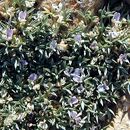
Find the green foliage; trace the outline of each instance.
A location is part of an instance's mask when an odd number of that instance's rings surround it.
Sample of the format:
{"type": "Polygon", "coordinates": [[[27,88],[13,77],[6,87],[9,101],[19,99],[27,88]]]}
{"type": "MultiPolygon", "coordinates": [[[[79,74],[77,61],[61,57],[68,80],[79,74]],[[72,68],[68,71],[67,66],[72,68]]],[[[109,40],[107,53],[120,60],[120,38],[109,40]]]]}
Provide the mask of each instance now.
{"type": "Polygon", "coordinates": [[[69,10],[64,9],[58,14],[54,12],[45,11],[41,11],[37,9],[23,6],[15,8],[14,11],[8,22],[4,21],[0,23],[1,30],[0,43],[0,123],[1,130],[49,130],[83,130],[102,129],[104,121],[110,120],[114,114],[112,109],[112,105],[116,105],[118,99],[121,93],[125,92],[126,88],[129,84],[129,38],[129,22],[125,18],[119,21],[114,19],[113,18],[112,25],[104,26],[104,18],[108,18],[110,22],[114,13],[102,11],[100,17],[94,16],[89,12],[83,12],[77,11],[77,17],[80,18],[80,22],[74,25],[70,25],[73,21],[72,16],[75,19],[73,10],[69,10]],[[19,16],[20,11],[24,10],[26,9],[27,16],[22,12],[23,17],[19,16]],[[95,26],[90,26],[91,22],[95,26]]]}

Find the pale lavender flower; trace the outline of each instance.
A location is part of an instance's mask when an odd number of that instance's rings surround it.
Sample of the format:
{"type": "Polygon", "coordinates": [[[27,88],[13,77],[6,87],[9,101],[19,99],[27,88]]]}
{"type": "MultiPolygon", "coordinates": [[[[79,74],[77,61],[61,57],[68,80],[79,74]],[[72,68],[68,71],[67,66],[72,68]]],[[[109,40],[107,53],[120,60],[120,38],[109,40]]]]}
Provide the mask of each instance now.
{"type": "Polygon", "coordinates": [[[99,85],[98,88],[98,92],[105,92],[105,89],[103,85],[99,85]]]}
{"type": "Polygon", "coordinates": [[[28,77],[29,80],[34,81],[38,78],[37,74],[33,73],[29,75],[31,76],[28,77]]]}
{"type": "Polygon", "coordinates": [[[118,37],[120,33],[121,32],[114,31],[110,31],[109,33],[108,31],[108,36],[113,39],[118,37]]]}
{"type": "Polygon", "coordinates": [[[78,83],[82,83],[82,79],[83,80],[82,76],[79,76],[75,75],[74,77],[73,75],[73,80],[78,83]]]}
{"type": "Polygon", "coordinates": [[[109,89],[108,85],[104,84],[105,90],[109,90],[109,89]]]}
{"type": "Polygon", "coordinates": [[[79,68],[76,68],[72,74],[70,75],[72,76],[76,76],[74,75],[80,76],[81,75],[81,71],[83,71],[79,68]]]}
{"type": "Polygon", "coordinates": [[[104,84],[100,84],[99,86],[98,84],[97,90],[98,88],[98,92],[105,92],[105,90],[109,90],[109,87],[108,86],[104,84]]]}
{"type": "Polygon", "coordinates": [[[26,60],[21,59],[20,61],[20,65],[19,63],[21,69],[22,69],[29,64],[28,63],[26,60]]]}
{"type": "Polygon", "coordinates": [[[127,55],[125,54],[120,54],[120,55],[118,59],[119,63],[122,64],[124,63],[122,62],[128,62],[129,64],[128,58],[127,60],[127,55]]]}
{"type": "Polygon", "coordinates": [[[68,114],[70,118],[75,119],[77,115],[78,115],[76,111],[70,111],[72,112],[68,111],[68,114]]]}
{"type": "Polygon", "coordinates": [[[120,21],[120,13],[116,12],[115,12],[112,19],[112,23],[113,27],[117,30],[119,29],[119,26],[121,22],[120,21]]]}
{"type": "Polygon", "coordinates": [[[82,94],[85,89],[83,86],[84,85],[80,85],[77,89],[77,91],[80,95],[81,92],[82,94]]]}
{"type": "Polygon", "coordinates": [[[116,12],[115,12],[113,16],[113,20],[118,21],[120,20],[120,15],[121,17],[120,13],[116,12]]]}
{"type": "Polygon", "coordinates": [[[26,21],[27,13],[26,11],[20,11],[18,15],[18,20],[21,22],[25,22],[26,21]]]}
{"type": "Polygon", "coordinates": [[[82,83],[82,82],[84,75],[83,69],[77,68],[76,68],[72,74],[71,72],[71,76],[72,76],[74,81],[78,83],[82,83]]]}
{"type": "Polygon", "coordinates": [[[69,68],[67,68],[64,72],[65,75],[69,77],[72,76],[72,78],[75,82],[79,83],[83,83],[82,82],[84,75],[83,69],[78,68],[74,69],[73,69],[73,67],[69,68]],[[74,72],[72,71],[74,70],[74,72]],[[72,74],[72,72],[73,72],[73,73],[72,74]]]}
{"type": "Polygon", "coordinates": [[[75,119],[75,123],[78,124],[80,124],[81,120],[81,117],[76,117],[75,119]]]}
{"type": "Polygon", "coordinates": [[[13,29],[7,29],[6,32],[6,38],[8,41],[12,39],[13,35],[13,29]]]}
{"type": "Polygon", "coordinates": [[[78,124],[81,122],[81,116],[80,118],[81,114],[80,112],[79,114],[75,111],[70,111],[72,112],[68,111],[68,113],[69,117],[73,119],[77,125],[78,124]]]}
{"type": "Polygon", "coordinates": [[[91,49],[93,50],[97,49],[96,50],[98,49],[97,42],[98,41],[93,41],[90,46],[91,49]]]}
{"type": "Polygon", "coordinates": [[[76,96],[72,96],[74,97],[70,98],[69,102],[71,106],[78,103],[78,98],[77,100],[76,96]]]}
{"type": "Polygon", "coordinates": [[[25,60],[21,60],[20,62],[22,66],[28,65],[28,62],[25,60]]]}
{"type": "Polygon", "coordinates": [[[57,43],[54,39],[50,44],[50,48],[55,51],[56,51],[57,43]]]}
{"type": "Polygon", "coordinates": [[[77,36],[76,34],[74,38],[75,42],[76,42],[80,43],[82,39],[81,35],[79,34],[77,34],[77,36]]]}

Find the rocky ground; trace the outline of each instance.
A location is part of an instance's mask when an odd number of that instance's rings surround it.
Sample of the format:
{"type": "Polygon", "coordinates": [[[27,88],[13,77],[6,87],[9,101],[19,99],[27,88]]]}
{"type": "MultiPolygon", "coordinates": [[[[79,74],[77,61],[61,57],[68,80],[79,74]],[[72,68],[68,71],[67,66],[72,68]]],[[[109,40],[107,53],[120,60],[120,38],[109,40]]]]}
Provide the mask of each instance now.
{"type": "Polygon", "coordinates": [[[123,119],[122,118],[122,122],[121,120],[123,113],[123,112],[119,107],[119,110],[118,110],[116,115],[112,122],[111,123],[106,130],[130,130],[130,119],[128,117],[128,113],[126,114],[125,115],[123,119]]]}

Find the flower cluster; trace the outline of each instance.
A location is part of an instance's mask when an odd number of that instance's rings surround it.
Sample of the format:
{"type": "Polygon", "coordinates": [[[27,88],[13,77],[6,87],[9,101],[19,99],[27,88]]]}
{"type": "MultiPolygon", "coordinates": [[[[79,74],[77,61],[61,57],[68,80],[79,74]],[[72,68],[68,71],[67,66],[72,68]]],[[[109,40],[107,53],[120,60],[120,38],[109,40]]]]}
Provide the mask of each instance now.
{"type": "Polygon", "coordinates": [[[83,77],[84,79],[85,75],[82,68],[77,68],[73,70],[73,68],[69,69],[67,68],[64,72],[66,76],[71,77],[72,77],[73,81],[77,83],[82,83],[83,81],[83,77]]]}
{"type": "MultiPolygon", "coordinates": [[[[90,6],[85,4],[86,1],[54,0],[41,1],[39,0],[17,0],[10,4],[9,3],[9,8],[4,10],[0,17],[1,20],[0,25],[0,76],[0,106],[1,110],[0,117],[0,128],[4,130],[52,130],[91,130],[102,129],[104,122],[111,120],[113,113],[111,106],[115,105],[122,92],[129,91],[129,85],[128,86],[130,69],[129,63],[130,57],[129,52],[130,48],[129,46],[130,28],[129,21],[121,16],[120,12],[108,12],[104,10],[99,11],[98,16],[94,16],[94,14],[85,7],[90,6]],[[106,24],[106,19],[110,22],[106,24]]],[[[93,1],[89,1],[89,4],[93,4],[93,1]]]]}

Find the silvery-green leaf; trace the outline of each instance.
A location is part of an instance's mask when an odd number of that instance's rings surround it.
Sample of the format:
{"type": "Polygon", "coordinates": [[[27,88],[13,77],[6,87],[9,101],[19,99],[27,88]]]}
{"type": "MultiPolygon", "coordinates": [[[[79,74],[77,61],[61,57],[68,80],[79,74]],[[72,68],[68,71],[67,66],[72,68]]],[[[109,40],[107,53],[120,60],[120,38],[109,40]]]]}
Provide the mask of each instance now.
{"type": "Polygon", "coordinates": [[[84,110],[85,105],[83,101],[81,103],[82,110],[84,110]]]}
{"type": "Polygon", "coordinates": [[[100,102],[102,106],[104,105],[103,102],[102,98],[101,100],[100,98],[100,102]]]}
{"type": "Polygon", "coordinates": [[[130,94],[130,83],[128,83],[128,85],[127,89],[129,94],[130,94]]]}
{"type": "Polygon", "coordinates": [[[5,126],[9,126],[10,125],[17,119],[18,115],[16,114],[9,114],[11,115],[7,115],[9,116],[5,118],[4,123],[5,126]]]}
{"type": "Polygon", "coordinates": [[[16,69],[18,65],[18,61],[16,59],[14,65],[15,69],[16,69]]]}
{"type": "Polygon", "coordinates": [[[115,113],[113,112],[114,111],[108,108],[108,110],[114,117],[115,115],[115,113]]]}

